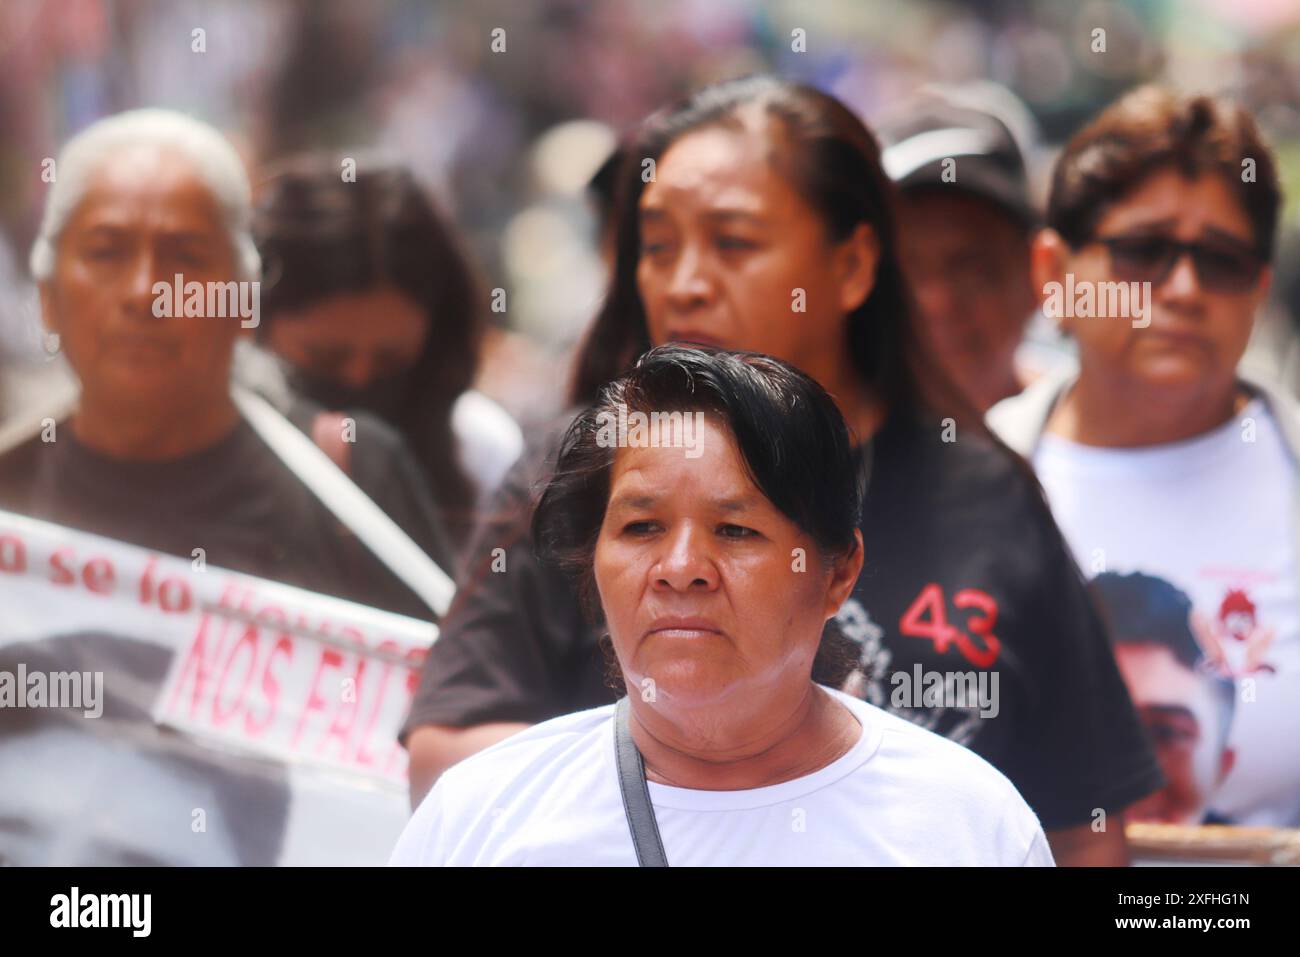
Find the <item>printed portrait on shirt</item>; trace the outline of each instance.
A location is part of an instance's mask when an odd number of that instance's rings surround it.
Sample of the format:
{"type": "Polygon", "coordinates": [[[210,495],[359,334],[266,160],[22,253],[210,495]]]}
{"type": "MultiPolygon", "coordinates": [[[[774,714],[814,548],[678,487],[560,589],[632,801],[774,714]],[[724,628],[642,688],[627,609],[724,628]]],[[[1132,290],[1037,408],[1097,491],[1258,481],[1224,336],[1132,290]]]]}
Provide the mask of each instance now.
{"type": "Polygon", "coordinates": [[[1198,640],[1203,632],[1186,593],[1164,579],[1141,573],[1118,574],[1109,571],[1094,578],[1089,586],[1108,625],[1120,671],[1159,758],[1167,786],[1127,809],[1130,820],[1189,825],[1204,823],[1214,793],[1231,771],[1235,756],[1228,742],[1235,702],[1234,684],[1215,665],[1214,654],[1198,640]]]}
{"type": "Polygon", "coordinates": [[[1227,588],[1213,621],[1198,613],[1193,615],[1193,628],[1213,667],[1225,678],[1237,678],[1259,673],[1276,673],[1277,669],[1268,659],[1277,631],[1260,620],[1256,604],[1245,588],[1227,588]]]}

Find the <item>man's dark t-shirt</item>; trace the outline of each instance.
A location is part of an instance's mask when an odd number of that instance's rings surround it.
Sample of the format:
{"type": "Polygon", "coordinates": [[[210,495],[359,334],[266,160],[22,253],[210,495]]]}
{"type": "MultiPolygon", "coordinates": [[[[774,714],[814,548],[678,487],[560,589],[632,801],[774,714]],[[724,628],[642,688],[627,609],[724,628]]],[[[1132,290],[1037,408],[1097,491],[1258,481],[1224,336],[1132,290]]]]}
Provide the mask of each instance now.
{"type": "MultiPolygon", "coordinates": [[[[0,710],[0,740],[44,762],[39,782],[30,778],[0,794],[0,863],[31,865],[204,864],[276,864],[283,850],[290,798],[287,769],[281,762],[259,756],[201,748],[155,724],[149,715],[151,697],[162,684],[172,657],[165,648],[115,631],[110,620],[101,632],[57,636],[0,649],[0,658],[35,668],[104,671],[109,692],[101,720],[86,722],[57,708],[0,710]],[[143,825],[138,810],[141,796],[161,807],[193,807],[196,800],[207,802],[216,839],[195,843],[143,825]],[[72,833],[42,800],[42,789],[65,795],[56,805],[89,807],[72,833]],[[71,765],[50,754],[76,756],[71,765]]],[[[0,456],[0,508],[188,559],[202,547],[205,563],[427,620],[433,612],[332,515],[242,418],[229,435],[205,450],[166,462],[122,462],[81,444],[66,421],[57,427],[53,443],[34,439],[0,456]]],[[[433,509],[414,462],[387,425],[359,416],[356,481],[426,551],[449,567],[445,537],[431,518],[433,509]]]]}
{"type": "MultiPolygon", "coordinates": [[[[0,508],[189,559],[201,547],[205,563],[427,620],[434,616],[424,603],[339,522],[242,418],[232,432],[213,446],[178,459],[158,462],[122,461],[105,456],[78,441],[69,423],[59,423],[53,443],[34,438],[0,457],[0,508]]],[[[449,567],[444,534],[423,519],[429,510],[421,501],[422,492],[394,453],[387,471],[393,481],[365,491],[444,567],[449,567]]],[[[369,433],[385,428],[374,422],[358,429],[369,433]]]]}
{"type": "MultiPolygon", "coordinates": [[[[861,528],[865,544],[864,569],[836,621],[859,650],[859,668],[845,688],[968,746],[1009,777],[1049,830],[1090,824],[1097,809],[1119,810],[1163,785],[1161,773],[1116,667],[1106,635],[1034,479],[987,438],[969,435],[944,443],[939,427],[893,417],[865,448],[870,477],[861,528]],[[974,690],[982,680],[986,705],[955,695],[926,699],[943,682],[974,690]]],[[[406,729],[425,724],[464,726],[501,721],[534,722],[614,701],[598,639],[601,631],[586,623],[572,587],[561,573],[539,563],[524,529],[544,471],[538,452],[518,462],[464,557],[469,571],[427,660],[406,729]]]]}

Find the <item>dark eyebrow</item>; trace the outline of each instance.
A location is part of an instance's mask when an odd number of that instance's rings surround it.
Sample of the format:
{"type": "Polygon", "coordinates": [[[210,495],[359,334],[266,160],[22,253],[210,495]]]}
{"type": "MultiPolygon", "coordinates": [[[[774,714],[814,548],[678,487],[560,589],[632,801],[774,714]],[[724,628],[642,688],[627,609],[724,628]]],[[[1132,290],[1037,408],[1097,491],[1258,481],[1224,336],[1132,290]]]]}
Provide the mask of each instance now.
{"type": "Polygon", "coordinates": [[[85,232],[89,237],[94,238],[102,235],[111,238],[116,238],[123,235],[128,231],[123,227],[113,223],[98,223],[88,227],[85,232]]]}
{"type": "MultiPolygon", "coordinates": [[[[609,502],[608,509],[612,510],[616,508],[641,509],[651,508],[659,502],[660,496],[645,494],[625,494],[616,496],[609,502]]],[[[737,513],[750,511],[758,507],[759,503],[753,495],[745,495],[738,498],[726,498],[712,500],[710,504],[719,511],[730,513],[737,513]]]]}
{"type": "Polygon", "coordinates": [[[1176,217],[1167,217],[1162,219],[1141,221],[1128,224],[1124,229],[1115,235],[1124,235],[1143,234],[1160,231],[1176,224],[1176,217]]]}
{"type": "MultiPolygon", "coordinates": [[[[704,218],[719,222],[742,221],[761,225],[766,223],[766,219],[760,215],[746,210],[725,208],[705,211],[704,218]]],[[[669,218],[666,210],[662,208],[649,207],[640,210],[640,218],[642,222],[664,221],[669,218]]]]}
{"type": "MultiPolygon", "coordinates": [[[[160,237],[162,241],[172,243],[196,243],[205,244],[220,240],[220,234],[213,232],[208,232],[190,229],[182,229],[173,231],[164,231],[160,237]]],[[[126,235],[131,231],[126,227],[112,222],[102,222],[88,226],[85,231],[90,238],[118,238],[126,235]]]]}
{"type": "Polygon", "coordinates": [[[712,220],[724,222],[741,221],[760,225],[767,222],[761,215],[749,211],[734,209],[719,209],[706,212],[705,217],[712,220]]]}
{"type": "Polygon", "coordinates": [[[1180,718],[1189,719],[1199,726],[1199,721],[1193,711],[1186,706],[1178,705],[1151,704],[1144,706],[1144,710],[1155,713],[1165,718],[1180,718]]]}
{"type": "MultiPolygon", "coordinates": [[[[1127,236],[1138,236],[1157,235],[1173,238],[1167,230],[1176,224],[1176,218],[1171,218],[1135,223],[1116,235],[1127,236]]],[[[1213,238],[1239,249],[1255,251],[1256,244],[1253,238],[1244,238],[1232,232],[1213,226],[1206,226],[1202,235],[1197,239],[1213,238]]]]}
{"type": "Polygon", "coordinates": [[[713,502],[714,507],[721,511],[734,513],[750,511],[758,507],[758,503],[752,495],[747,495],[740,498],[717,500],[713,502]]]}
{"type": "Polygon", "coordinates": [[[164,231],[161,238],[165,241],[182,243],[187,242],[198,242],[203,243],[210,242],[218,238],[218,233],[188,229],[181,229],[173,231],[164,231]]]}
{"type": "Polygon", "coordinates": [[[611,499],[607,507],[610,510],[617,508],[644,509],[652,507],[658,500],[656,496],[643,494],[639,495],[621,494],[611,499]]]}
{"type": "Polygon", "coordinates": [[[1253,238],[1243,238],[1232,232],[1207,225],[1204,236],[1221,240],[1234,247],[1253,251],[1257,247],[1253,238]]]}

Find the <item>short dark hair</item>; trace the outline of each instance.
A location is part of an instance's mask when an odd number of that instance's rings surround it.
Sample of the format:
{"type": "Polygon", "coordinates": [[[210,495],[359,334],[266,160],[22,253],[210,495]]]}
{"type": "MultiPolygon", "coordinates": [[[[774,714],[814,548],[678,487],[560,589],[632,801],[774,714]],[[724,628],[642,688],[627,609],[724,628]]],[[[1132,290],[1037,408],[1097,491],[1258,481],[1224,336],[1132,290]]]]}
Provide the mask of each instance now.
{"type": "Polygon", "coordinates": [[[1164,579],[1139,572],[1124,574],[1105,572],[1093,579],[1089,585],[1110,626],[1112,640],[1115,644],[1154,643],[1169,649],[1184,668],[1195,669],[1204,655],[1190,628],[1191,601],[1183,591],[1164,579]]]}
{"type": "Polygon", "coordinates": [[[1053,172],[1046,223],[1074,248],[1092,239],[1097,222],[1111,205],[1131,192],[1137,184],[1159,169],[1173,167],[1187,177],[1216,172],[1224,177],[1252,223],[1256,250],[1265,261],[1272,259],[1281,200],[1275,158],[1248,111],[1225,99],[1202,95],[1178,94],[1156,86],[1143,86],[1123,96],[1076,133],[1064,147],[1053,172]],[[1248,159],[1254,163],[1254,181],[1243,180],[1243,165],[1248,159]]]}
{"type": "MultiPolygon", "coordinates": [[[[540,559],[564,570],[576,582],[585,610],[594,620],[598,615],[593,566],[596,543],[606,510],[616,449],[598,440],[599,423],[623,407],[630,413],[708,412],[718,415],[732,436],[751,479],[771,504],[812,538],[824,562],[856,549],[855,531],[861,520],[866,478],[843,419],[834,401],[817,382],[787,363],[759,353],[726,351],[703,346],[669,344],[646,351],[632,370],[603,388],[596,402],[573,421],[561,442],[554,474],[542,494],[531,523],[540,559]]],[[[827,683],[840,679],[856,655],[845,657],[837,629],[831,628],[823,645],[836,664],[833,671],[817,671],[827,683]]]]}
{"type": "Polygon", "coordinates": [[[1105,571],[1088,584],[1106,623],[1113,645],[1152,644],[1168,649],[1182,666],[1202,676],[1211,686],[1212,690],[1230,718],[1235,706],[1234,685],[1205,670],[1205,656],[1192,631],[1190,621],[1192,603],[1187,594],[1165,579],[1138,572],[1123,574],[1105,571]]]}

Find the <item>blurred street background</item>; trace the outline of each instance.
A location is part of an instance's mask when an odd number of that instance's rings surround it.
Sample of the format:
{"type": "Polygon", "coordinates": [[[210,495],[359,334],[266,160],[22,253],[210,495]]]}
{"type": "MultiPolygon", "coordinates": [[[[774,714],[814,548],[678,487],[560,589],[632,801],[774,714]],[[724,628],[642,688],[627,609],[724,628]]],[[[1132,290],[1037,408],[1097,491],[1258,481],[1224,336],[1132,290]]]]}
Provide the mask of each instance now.
{"type": "MultiPolygon", "coordinates": [[[[5,0],[0,5],[0,281],[0,359],[14,365],[43,359],[25,262],[43,201],[42,161],[72,134],[101,116],[145,104],[178,108],[219,126],[239,144],[255,176],[276,158],[310,149],[336,151],[340,158],[377,152],[409,163],[461,229],[489,289],[505,289],[507,309],[496,314],[479,385],[525,423],[554,409],[556,370],[594,312],[604,275],[584,186],[619,134],[658,105],[709,80],[768,69],[830,89],[875,122],[925,82],[996,81],[1024,102],[1032,175],[1039,191],[1053,151],[1086,118],[1132,85],[1151,80],[1235,96],[1254,112],[1278,150],[1288,202],[1285,233],[1295,232],[1300,194],[1300,0],[1125,0],[1121,2],[874,0],[859,3],[792,0],[632,0],[612,4],[562,0],[419,3],[401,0],[295,2],[155,0],[5,0]],[[1096,29],[1105,29],[1106,53],[1093,51],[1096,29]]],[[[1276,293],[1294,315],[1296,256],[1294,244],[1284,243],[1276,293]]]]}

